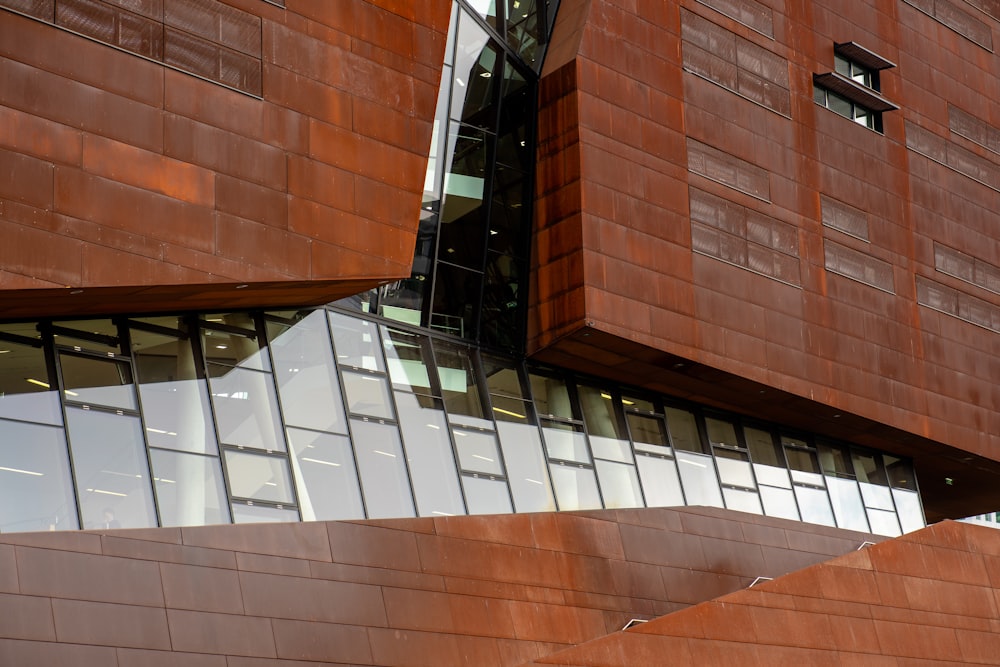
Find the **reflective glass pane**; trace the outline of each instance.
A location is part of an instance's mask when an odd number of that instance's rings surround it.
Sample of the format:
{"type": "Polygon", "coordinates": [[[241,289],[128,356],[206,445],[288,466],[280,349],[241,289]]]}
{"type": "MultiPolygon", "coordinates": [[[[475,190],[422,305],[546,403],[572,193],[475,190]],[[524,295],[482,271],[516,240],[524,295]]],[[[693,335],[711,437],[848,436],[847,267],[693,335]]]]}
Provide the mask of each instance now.
{"type": "Polygon", "coordinates": [[[146,437],[150,446],[201,453],[216,454],[218,450],[206,383],[198,378],[193,349],[189,340],[133,329],[131,333],[134,363],[139,384],[139,392],[146,429],[146,437]]]}
{"type": "Polygon", "coordinates": [[[378,326],[374,323],[331,312],[329,318],[336,350],[337,364],[378,371],[384,371],[378,326]]]}
{"type": "Polygon", "coordinates": [[[849,454],[845,447],[823,444],[817,444],[817,452],[822,470],[828,475],[854,478],[853,469],[851,466],[849,454]]]}
{"type": "Polygon", "coordinates": [[[752,460],[756,463],[785,469],[785,460],[780,448],[768,431],[751,427],[744,427],[744,437],[752,460]]]}
{"type": "Polygon", "coordinates": [[[578,393],[583,417],[590,435],[618,439],[628,438],[618,417],[616,402],[610,393],[605,390],[585,385],[578,385],[578,393]]]}
{"type": "Polygon", "coordinates": [[[791,481],[789,477],[789,471],[783,467],[777,467],[768,465],[754,464],[754,471],[758,484],[762,485],[766,484],[771,486],[780,487],[791,489],[791,481]]]}
{"type": "Polygon", "coordinates": [[[78,529],[78,525],[66,444],[63,429],[58,427],[0,420],[0,533],[17,532],[78,529]]]}
{"type": "Polygon", "coordinates": [[[238,368],[209,365],[210,380],[209,384],[220,438],[223,443],[233,445],[273,451],[285,451],[285,443],[281,430],[272,376],[268,373],[238,368]]]}
{"type": "Polygon", "coordinates": [[[538,414],[567,418],[574,417],[567,386],[564,379],[537,375],[532,372],[529,376],[534,401],[538,414]]]}
{"type": "Polygon", "coordinates": [[[424,394],[438,395],[439,390],[432,386],[429,373],[432,365],[432,358],[429,341],[426,336],[385,328],[383,332],[383,341],[389,375],[394,388],[424,394]]]}
{"type": "MultiPolygon", "coordinates": [[[[242,334],[232,332],[202,328],[201,333],[201,341],[205,358],[207,362],[258,370],[271,371],[271,366],[266,350],[262,350],[258,341],[255,336],[255,330],[251,328],[242,334]]],[[[242,315],[237,320],[248,327],[253,327],[253,322],[249,316],[242,315]]],[[[234,320],[233,316],[226,316],[225,320],[234,320]]]]}
{"type": "Polygon", "coordinates": [[[269,456],[246,451],[224,450],[231,494],[235,497],[266,501],[283,504],[294,504],[294,497],[287,459],[280,456],[269,456]]]}
{"type": "Polygon", "coordinates": [[[524,398],[518,371],[511,361],[485,354],[480,357],[489,392],[494,395],[509,397],[520,400],[524,398]]]}
{"type": "Polygon", "coordinates": [[[444,197],[439,212],[440,224],[437,231],[440,238],[438,245],[438,259],[482,272],[487,230],[484,202],[489,163],[486,158],[495,136],[478,128],[453,122],[449,125],[447,139],[448,168],[444,180],[444,197]]]}
{"type": "Polygon", "coordinates": [[[487,253],[483,290],[481,334],[482,339],[493,346],[511,349],[516,349],[522,344],[521,305],[523,294],[522,287],[522,277],[526,272],[526,263],[512,256],[491,251],[487,253]]]}
{"type": "Polygon", "coordinates": [[[687,411],[668,407],[665,412],[671,443],[675,449],[697,452],[702,452],[703,450],[694,414],[687,411]]]}
{"type": "Polygon", "coordinates": [[[411,517],[415,515],[413,503],[397,427],[364,420],[352,419],[351,426],[362,486],[369,518],[411,517]]]}
{"type": "Polygon", "coordinates": [[[899,489],[904,489],[916,492],[917,488],[914,474],[911,462],[907,460],[901,459],[887,454],[883,454],[887,474],[891,487],[899,489]]]}
{"type": "Polygon", "coordinates": [[[795,485],[794,490],[803,521],[830,526],[835,526],[835,522],[826,490],[795,485]]]}
{"type": "Polygon", "coordinates": [[[318,309],[290,327],[272,322],[268,323],[271,353],[274,360],[274,371],[285,424],[331,432],[347,433],[343,402],[334,363],[325,313],[318,309]]]}
{"type": "Polygon", "coordinates": [[[880,454],[873,453],[861,452],[853,450],[851,456],[855,474],[859,482],[865,482],[878,485],[888,486],[888,478],[885,471],[880,454]]]}
{"type": "Polygon", "coordinates": [[[448,428],[440,399],[399,392],[395,392],[396,401],[403,438],[418,514],[422,516],[438,515],[442,516],[459,515],[465,513],[451,441],[448,436],[448,428]]]}
{"type": "Polygon", "coordinates": [[[69,436],[73,455],[74,469],[85,528],[116,527],[154,527],[157,523],[140,420],[133,416],[69,407],[67,413],[69,436]]]}
{"type": "Polygon", "coordinates": [[[556,509],[543,454],[541,441],[537,426],[503,421],[498,421],[497,426],[499,438],[507,469],[507,475],[517,512],[552,511],[556,509]]]}
{"type": "MultiPolygon", "coordinates": [[[[494,102],[496,82],[500,80],[499,55],[496,47],[489,43],[486,31],[481,28],[477,22],[463,12],[461,15],[455,54],[451,118],[487,128],[494,128],[496,121],[496,109],[494,102]]],[[[494,0],[489,0],[489,15],[494,13],[494,0]]],[[[486,0],[476,0],[482,4],[486,0]]]]}
{"type": "Polygon", "coordinates": [[[906,533],[914,531],[924,527],[925,523],[919,495],[914,491],[899,489],[893,489],[892,493],[903,532],[906,533]]]}
{"type": "Polygon", "coordinates": [[[287,432],[290,449],[292,469],[298,493],[298,502],[303,520],[343,520],[364,518],[365,514],[350,441],[346,436],[289,428],[287,432]]]}
{"type": "Polygon", "coordinates": [[[658,417],[645,416],[633,413],[627,413],[626,416],[631,436],[637,450],[663,453],[668,454],[672,451],[667,442],[663,420],[658,417]]]}
{"type": "Polygon", "coordinates": [[[652,456],[636,455],[636,462],[646,501],[648,507],[662,507],[681,506],[685,505],[675,460],[652,456]]]}
{"type": "Polygon", "coordinates": [[[839,527],[864,532],[869,532],[869,527],[857,482],[852,479],[847,479],[828,476],[826,480],[837,524],[839,527]]]}
{"type": "Polygon", "coordinates": [[[765,514],[769,516],[794,520],[800,520],[796,503],[795,495],[791,489],[785,489],[777,488],[761,485],[759,491],[763,505],[765,514]]]}
{"type": "Polygon", "coordinates": [[[131,367],[128,362],[62,353],[60,357],[60,366],[67,400],[87,404],[100,405],[131,410],[137,409],[131,367]]]}
{"type": "Polygon", "coordinates": [[[715,454],[720,480],[723,484],[728,484],[751,488],[755,488],[755,483],[752,470],[746,454],[715,447],[715,454]]]}
{"type": "Polygon", "coordinates": [[[618,440],[597,436],[591,436],[590,440],[592,452],[594,457],[604,459],[618,461],[626,463],[633,463],[632,454],[628,440],[618,440]]]}
{"type": "Polygon", "coordinates": [[[705,421],[707,434],[709,441],[712,445],[723,445],[733,447],[738,447],[739,445],[736,434],[735,427],[732,423],[717,419],[706,417],[705,421]]]}
{"type": "Polygon", "coordinates": [[[528,63],[537,68],[539,54],[539,42],[544,28],[540,25],[537,0],[506,0],[507,14],[507,40],[509,45],[528,63]]]}
{"type": "MultiPolygon", "coordinates": [[[[495,167],[490,215],[489,250],[508,256],[525,257],[527,250],[527,238],[530,233],[529,223],[531,195],[529,187],[531,180],[526,173],[514,168],[499,165],[495,167]]],[[[516,266],[509,269],[499,267],[500,271],[512,281],[516,278],[516,266]]],[[[501,148],[505,138],[501,136],[501,148]]],[[[521,151],[526,149],[518,146],[521,151]]]]}
{"type": "Polygon", "coordinates": [[[869,483],[859,482],[864,503],[866,507],[889,511],[895,511],[890,490],[888,487],[869,483]]]}
{"type": "Polygon", "coordinates": [[[506,482],[502,480],[494,480],[487,478],[468,475],[463,475],[462,479],[470,514],[507,514],[513,511],[511,504],[506,482]]]}
{"type": "Polygon", "coordinates": [[[383,376],[344,371],[342,375],[347,399],[348,410],[353,414],[358,414],[380,418],[394,419],[394,412],[390,399],[388,384],[383,376]]]}
{"type": "Polygon", "coordinates": [[[596,460],[595,465],[605,506],[607,509],[618,508],[643,507],[644,505],[635,466],[626,464],[600,460],[596,460]]]}
{"type": "Polygon", "coordinates": [[[157,500],[162,526],[186,526],[224,524],[230,522],[229,508],[219,459],[215,457],[157,449],[149,449],[157,500]]]}
{"type": "Polygon", "coordinates": [[[453,421],[459,416],[465,416],[480,419],[484,417],[477,380],[467,348],[434,341],[434,349],[446,408],[453,421]]]}
{"type": "Polygon", "coordinates": [[[723,494],[726,508],[732,510],[758,514],[762,514],[761,500],[757,492],[743,489],[723,488],[723,494]]]}
{"type": "Polygon", "coordinates": [[[698,505],[723,507],[723,500],[712,457],[704,455],[675,450],[676,458],[686,500],[688,505],[698,505]]]}
{"type": "Polygon", "coordinates": [[[268,506],[233,503],[232,508],[233,519],[235,524],[259,523],[295,522],[299,520],[299,514],[295,509],[287,508],[277,508],[268,506]]]}
{"type": "Polygon", "coordinates": [[[491,395],[490,399],[494,419],[498,422],[503,421],[526,424],[531,423],[529,406],[526,402],[504,396],[495,395],[491,395]]]}
{"type": "MultiPolygon", "coordinates": [[[[494,28],[498,28],[497,15],[496,0],[471,0],[470,5],[476,11],[494,28]]],[[[466,21],[471,22],[467,17],[466,21]]]]}
{"type": "Polygon", "coordinates": [[[580,425],[566,424],[542,419],[544,440],[547,452],[550,458],[587,463],[591,461],[585,438],[580,425]]]}
{"type": "Polygon", "coordinates": [[[453,432],[455,437],[455,444],[462,470],[497,475],[503,475],[503,469],[499,453],[495,434],[491,432],[476,431],[456,428],[453,432]]]}
{"type": "Polygon", "coordinates": [[[51,389],[49,376],[42,348],[19,344],[0,340],[0,418],[6,417],[15,419],[53,424],[62,424],[62,419],[57,392],[51,389]]]}
{"type": "Polygon", "coordinates": [[[410,277],[384,285],[378,289],[378,313],[389,319],[417,326],[422,326],[422,308],[431,284],[432,265],[438,220],[437,214],[423,210],[418,225],[412,273],[410,277]]]}
{"type": "Polygon", "coordinates": [[[121,354],[121,343],[118,336],[118,326],[108,319],[87,320],[55,321],[53,326],[79,332],[79,336],[75,335],[73,331],[64,331],[54,334],[54,341],[56,345],[66,346],[103,353],[121,354]]]}
{"type": "Polygon", "coordinates": [[[867,511],[872,533],[879,535],[894,537],[901,535],[900,525],[895,512],[881,510],[868,508],[867,511]]]}
{"type": "Polygon", "coordinates": [[[438,331],[465,338],[475,338],[478,332],[478,317],[480,298],[480,287],[483,277],[481,272],[466,269],[443,262],[438,262],[436,267],[430,327],[438,331]]]}
{"type": "Polygon", "coordinates": [[[588,467],[581,467],[571,464],[563,464],[553,463],[550,467],[551,478],[560,510],[567,511],[586,509],[601,509],[601,500],[597,485],[594,470],[588,467]]]}

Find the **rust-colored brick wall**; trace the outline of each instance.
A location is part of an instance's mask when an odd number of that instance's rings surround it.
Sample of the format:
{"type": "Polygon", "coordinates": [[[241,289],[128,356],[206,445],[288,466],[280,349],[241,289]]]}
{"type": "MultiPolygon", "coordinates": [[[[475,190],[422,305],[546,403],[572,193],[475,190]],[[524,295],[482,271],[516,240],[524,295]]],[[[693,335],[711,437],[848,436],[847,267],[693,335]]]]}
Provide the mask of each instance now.
{"type": "Polygon", "coordinates": [[[930,517],[963,516],[990,509],[1000,457],[1000,405],[996,379],[1000,373],[1000,254],[996,211],[1000,205],[1000,137],[995,110],[1000,99],[1000,59],[990,50],[1000,22],[988,3],[869,0],[857,3],[683,0],[644,6],[613,0],[564,0],[541,83],[535,271],[528,346],[535,357],[867,445],[914,457],[930,517]],[[813,102],[813,76],[834,70],[834,44],[853,41],[897,66],[881,71],[881,92],[900,109],[884,112],[882,135],[813,102]]]}
{"type": "Polygon", "coordinates": [[[1000,644],[995,627],[1000,614],[996,594],[1000,583],[1000,530],[945,521],[934,526],[690,608],[579,647],[539,659],[531,665],[620,666],[660,664],[659,656],[668,655],[679,664],[731,665],[925,665],[1000,664],[1000,644]]]}
{"type": "Polygon", "coordinates": [[[657,617],[745,587],[758,576],[774,577],[854,550],[865,539],[879,539],[859,533],[717,509],[679,508],[345,522],[280,524],[0,535],[0,665],[263,667],[286,665],[517,665],[619,631],[629,619],[657,617]]]}
{"type": "Polygon", "coordinates": [[[317,303],[351,294],[382,281],[409,275],[450,8],[444,0],[419,5],[371,0],[265,2],[261,0],[1,0],[0,5],[0,234],[0,315],[5,317],[317,303]]]}

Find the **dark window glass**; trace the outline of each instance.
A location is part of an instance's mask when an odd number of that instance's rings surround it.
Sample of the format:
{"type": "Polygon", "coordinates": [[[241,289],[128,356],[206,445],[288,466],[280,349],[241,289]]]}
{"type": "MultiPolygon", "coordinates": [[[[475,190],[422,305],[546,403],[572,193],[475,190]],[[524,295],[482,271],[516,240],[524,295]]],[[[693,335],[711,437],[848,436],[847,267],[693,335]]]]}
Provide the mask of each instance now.
{"type": "Polygon", "coordinates": [[[532,373],[529,376],[533,398],[539,415],[547,415],[564,418],[572,419],[574,415],[566,383],[562,378],[543,376],[532,373]]]}
{"type": "Polygon", "coordinates": [[[883,455],[887,474],[890,484],[893,488],[906,489],[912,491],[916,491],[917,487],[912,465],[909,461],[886,454],[883,455]]]}
{"type": "Polygon", "coordinates": [[[102,358],[81,356],[62,352],[60,360],[64,388],[67,400],[87,404],[100,405],[130,410],[137,409],[131,366],[128,362],[102,358]]]}
{"type": "Polygon", "coordinates": [[[885,469],[882,463],[880,454],[852,451],[852,460],[858,481],[884,486],[888,486],[888,480],[885,469]]]}
{"type": "Polygon", "coordinates": [[[474,338],[477,332],[478,314],[478,306],[483,274],[440,262],[437,264],[431,320],[431,328],[450,334],[466,338],[474,338]]]}
{"type": "Polygon", "coordinates": [[[485,342],[498,347],[513,349],[520,347],[523,335],[521,324],[521,301],[523,297],[522,288],[523,262],[507,255],[500,255],[492,251],[488,253],[482,307],[482,337],[485,342]]]}
{"type": "Polygon", "coordinates": [[[670,438],[673,446],[678,449],[702,453],[703,449],[694,414],[684,410],[668,407],[665,411],[670,438]]]}
{"type": "Polygon", "coordinates": [[[785,468],[784,458],[779,447],[770,433],[761,429],[744,427],[744,435],[752,460],[756,463],[771,466],[785,468]]]}
{"type": "Polygon", "coordinates": [[[449,130],[449,144],[451,159],[440,216],[438,252],[438,260],[482,271],[486,239],[486,212],[482,204],[486,195],[487,160],[489,145],[493,140],[493,135],[471,126],[452,124],[449,130]]]}
{"type": "Polygon", "coordinates": [[[435,340],[433,345],[447,411],[452,419],[479,426],[483,418],[482,401],[468,348],[450,344],[435,340]]]}
{"type": "MultiPolygon", "coordinates": [[[[50,377],[42,348],[14,343],[0,339],[0,418],[6,417],[14,419],[54,424],[60,424],[62,420],[57,392],[52,389],[50,377]]],[[[9,330],[5,325],[0,330],[9,330]]]]}

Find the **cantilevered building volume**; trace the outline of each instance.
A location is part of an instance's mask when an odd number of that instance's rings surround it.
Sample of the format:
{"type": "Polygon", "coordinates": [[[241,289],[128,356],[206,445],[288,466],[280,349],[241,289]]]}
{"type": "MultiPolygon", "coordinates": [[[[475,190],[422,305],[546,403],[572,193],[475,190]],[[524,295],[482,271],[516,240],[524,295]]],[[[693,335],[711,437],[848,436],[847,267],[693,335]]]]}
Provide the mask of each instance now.
{"type": "Polygon", "coordinates": [[[886,657],[981,660],[999,614],[993,594],[997,536],[979,527],[925,524],[996,510],[1000,452],[1000,245],[999,61],[992,49],[1000,11],[977,0],[744,1],[484,0],[0,0],[0,662],[7,664],[181,665],[422,664],[643,664],[663,650],[702,664],[720,651],[764,664],[886,657]],[[765,628],[785,625],[814,640],[776,637],[765,628]],[[669,616],[618,634],[625,622],[669,616]]]}

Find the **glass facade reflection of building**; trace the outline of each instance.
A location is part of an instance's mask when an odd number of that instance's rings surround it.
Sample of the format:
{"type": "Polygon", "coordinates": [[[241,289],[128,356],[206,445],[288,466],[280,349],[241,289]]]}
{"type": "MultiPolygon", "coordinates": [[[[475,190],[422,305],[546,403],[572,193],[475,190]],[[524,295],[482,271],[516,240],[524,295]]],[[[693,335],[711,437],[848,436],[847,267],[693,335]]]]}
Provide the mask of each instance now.
{"type": "Polygon", "coordinates": [[[326,308],[282,312],[207,313],[0,324],[0,532],[422,516],[684,505],[707,505],[894,536],[925,524],[912,468],[908,461],[592,378],[525,364],[522,353],[529,261],[538,76],[556,2],[475,0],[453,6],[411,277],[326,308]]]}

